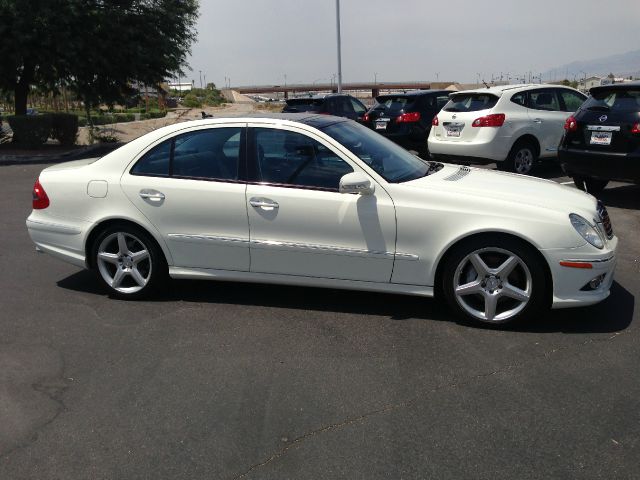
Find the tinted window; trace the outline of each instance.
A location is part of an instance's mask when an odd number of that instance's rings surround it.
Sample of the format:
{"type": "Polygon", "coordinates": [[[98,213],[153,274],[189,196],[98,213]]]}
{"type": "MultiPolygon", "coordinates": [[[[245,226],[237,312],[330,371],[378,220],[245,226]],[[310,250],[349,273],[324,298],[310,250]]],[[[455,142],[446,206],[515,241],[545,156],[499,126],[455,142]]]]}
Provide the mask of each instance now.
{"type": "Polygon", "coordinates": [[[131,170],[131,174],[138,175],[163,176],[169,176],[169,171],[170,157],[172,140],[168,140],[158,145],[147,152],[135,165],[131,170]]]}
{"type": "Polygon", "coordinates": [[[350,98],[350,99],[353,109],[356,113],[356,114],[361,115],[365,113],[366,111],[366,107],[359,101],[353,98],[350,98]]]}
{"type": "Polygon", "coordinates": [[[255,156],[257,160],[258,175],[258,181],[269,183],[338,190],[340,178],[344,175],[353,171],[351,166],[322,144],[311,138],[299,133],[276,129],[257,128],[253,130],[255,137],[255,156]]]}
{"type": "Polygon", "coordinates": [[[521,92],[514,94],[511,98],[511,102],[518,104],[518,105],[526,107],[527,103],[527,92],[521,92]]]}
{"type": "Polygon", "coordinates": [[[470,112],[491,109],[497,103],[498,99],[495,95],[479,93],[462,93],[453,95],[449,101],[444,107],[444,111],[455,112],[470,112]]]}
{"type": "Polygon", "coordinates": [[[578,110],[584,101],[585,97],[575,92],[568,90],[559,90],[558,92],[562,100],[563,106],[563,111],[570,112],[574,112],[578,110]]]}
{"type": "Polygon", "coordinates": [[[234,128],[220,128],[198,131],[182,135],[174,139],[175,144],[174,148],[172,166],[172,175],[182,177],[229,180],[238,180],[238,175],[241,127],[234,128]]]}
{"type": "Polygon", "coordinates": [[[339,116],[345,116],[354,114],[354,109],[350,100],[351,99],[347,97],[338,98],[332,99],[335,103],[335,114],[339,116]]]}
{"type": "Polygon", "coordinates": [[[396,183],[403,182],[423,177],[429,173],[429,164],[412,155],[408,151],[368,128],[354,122],[339,122],[327,126],[321,129],[344,146],[368,165],[387,181],[396,183]]]}
{"type": "Polygon", "coordinates": [[[409,108],[410,108],[414,101],[414,99],[406,96],[382,96],[376,98],[377,104],[374,108],[379,109],[383,109],[390,112],[394,112],[409,108]]]}
{"type": "Polygon", "coordinates": [[[554,89],[545,89],[543,90],[535,90],[529,92],[529,108],[538,110],[557,111],[561,111],[558,99],[554,89]]]}
{"type": "Polygon", "coordinates": [[[302,98],[300,99],[293,99],[287,100],[287,104],[283,111],[288,112],[298,112],[317,111],[321,110],[324,104],[324,99],[302,98]]]}
{"type": "Polygon", "coordinates": [[[630,89],[628,90],[596,90],[585,102],[583,108],[594,110],[626,112],[640,112],[640,89],[630,89]]]}
{"type": "Polygon", "coordinates": [[[443,106],[447,104],[449,100],[449,95],[440,95],[436,97],[436,109],[441,110],[443,106]]]}

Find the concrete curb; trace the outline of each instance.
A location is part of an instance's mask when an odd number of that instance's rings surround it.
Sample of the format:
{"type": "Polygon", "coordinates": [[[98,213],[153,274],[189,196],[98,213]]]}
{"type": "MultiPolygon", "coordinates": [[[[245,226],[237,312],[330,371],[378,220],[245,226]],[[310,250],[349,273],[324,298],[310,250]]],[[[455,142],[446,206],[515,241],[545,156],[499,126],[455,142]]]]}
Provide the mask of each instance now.
{"type": "Polygon", "coordinates": [[[59,154],[39,155],[0,155],[0,166],[26,164],[50,164],[95,157],[101,157],[125,144],[121,141],[116,143],[110,143],[91,145],[84,148],[59,154]]]}

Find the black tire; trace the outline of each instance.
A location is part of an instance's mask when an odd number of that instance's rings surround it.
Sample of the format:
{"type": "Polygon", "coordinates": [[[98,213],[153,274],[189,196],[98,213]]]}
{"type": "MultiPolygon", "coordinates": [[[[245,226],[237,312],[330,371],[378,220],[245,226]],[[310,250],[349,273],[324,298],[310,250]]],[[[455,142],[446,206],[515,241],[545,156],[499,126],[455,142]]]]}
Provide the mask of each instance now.
{"type": "Polygon", "coordinates": [[[550,306],[546,274],[540,258],[535,249],[524,242],[510,237],[493,236],[470,239],[454,247],[444,260],[441,289],[451,309],[464,321],[488,325],[502,325],[511,324],[530,318],[550,306]],[[482,261],[483,267],[476,270],[474,263],[476,254],[482,261]],[[514,267],[509,271],[510,264],[505,263],[509,258],[514,267]],[[497,267],[504,267],[502,276],[497,267]]]}
{"type": "Polygon", "coordinates": [[[504,162],[497,162],[498,168],[507,171],[527,175],[532,171],[538,159],[538,152],[534,143],[528,140],[520,140],[514,144],[507,158],[504,162]]]}
{"type": "Polygon", "coordinates": [[[577,188],[583,191],[587,192],[591,194],[598,194],[602,192],[605,188],[609,182],[608,180],[602,180],[596,179],[589,177],[574,177],[574,183],[577,188]]]}
{"type": "Polygon", "coordinates": [[[168,278],[168,269],[166,259],[154,238],[141,228],[126,224],[116,224],[108,227],[98,234],[91,248],[91,261],[99,279],[111,296],[123,299],[136,299],[147,298],[165,285],[168,278]]]}

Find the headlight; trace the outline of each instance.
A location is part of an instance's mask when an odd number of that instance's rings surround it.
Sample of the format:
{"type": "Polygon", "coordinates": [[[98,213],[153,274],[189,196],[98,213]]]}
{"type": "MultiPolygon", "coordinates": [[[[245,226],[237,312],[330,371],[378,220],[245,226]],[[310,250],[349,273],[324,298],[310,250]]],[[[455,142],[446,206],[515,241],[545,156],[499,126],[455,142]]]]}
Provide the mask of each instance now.
{"type": "Polygon", "coordinates": [[[572,213],[569,216],[572,225],[579,234],[589,243],[599,249],[601,249],[604,247],[604,243],[595,227],[590,224],[587,220],[580,216],[572,213]]]}

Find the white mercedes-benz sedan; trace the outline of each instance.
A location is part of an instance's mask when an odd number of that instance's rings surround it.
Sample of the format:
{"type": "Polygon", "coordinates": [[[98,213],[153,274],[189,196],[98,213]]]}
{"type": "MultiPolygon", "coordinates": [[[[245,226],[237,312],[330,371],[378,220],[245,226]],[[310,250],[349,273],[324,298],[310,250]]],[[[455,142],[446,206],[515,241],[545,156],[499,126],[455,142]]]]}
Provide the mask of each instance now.
{"type": "Polygon", "coordinates": [[[605,207],[586,193],[541,179],[422,160],[358,123],[329,115],[287,114],[263,118],[220,118],[181,123],[155,130],[101,158],[59,164],[43,170],[33,188],[33,211],[25,223],[37,249],[77,265],[95,270],[107,290],[115,297],[136,299],[155,291],[167,277],[284,284],[374,291],[423,296],[442,295],[462,318],[498,325],[534,315],[546,309],[590,305],[607,298],[613,278],[617,242],[605,207]]]}

